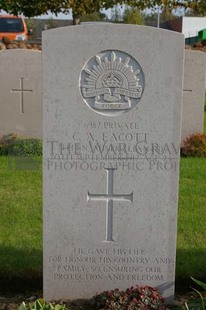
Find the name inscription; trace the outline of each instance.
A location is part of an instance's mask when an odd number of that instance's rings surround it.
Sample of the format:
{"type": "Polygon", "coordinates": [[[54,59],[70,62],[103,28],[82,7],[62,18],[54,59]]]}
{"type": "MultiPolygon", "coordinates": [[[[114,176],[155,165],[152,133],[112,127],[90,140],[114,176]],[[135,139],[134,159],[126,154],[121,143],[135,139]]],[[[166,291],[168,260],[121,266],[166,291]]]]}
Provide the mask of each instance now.
{"type": "Polygon", "coordinates": [[[89,122],[81,124],[78,131],[69,132],[68,137],[68,141],[64,142],[58,141],[47,141],[49,153],[47,158],[44,162],[46,169],[58,171],[83,170],[83,171],[90,170],[119,169],[127,171],[175,171],[178,169],[179,153],[179,146],[172,142],[164,141],[153,141],[149,134],[140,130],[138,123],[112,122],[89,122]]]}

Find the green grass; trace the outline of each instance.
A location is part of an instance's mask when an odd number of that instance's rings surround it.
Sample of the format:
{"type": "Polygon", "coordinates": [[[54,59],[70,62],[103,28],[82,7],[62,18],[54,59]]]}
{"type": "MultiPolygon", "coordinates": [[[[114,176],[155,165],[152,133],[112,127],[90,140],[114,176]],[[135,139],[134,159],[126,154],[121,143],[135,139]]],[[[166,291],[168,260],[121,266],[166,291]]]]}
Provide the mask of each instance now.
{"type": "Polygon", "coordinates": [[[206,278],[206,231],[205,227],[206,215],[206,158],[181,158],[180,175],[179,200],[178,225],[177,252],[177,277],[187,277],[192,276],[197,277],[206,278]]]}
{"type": "MultiPolygon", "coordinates": [[[[4,157],[0,157],[0,177],[1,181],[0,190],[0,232],[1,236],[0,241],[0,274],[15,276],[27,276],[41,275],[42,271],[42,180],[41,171],[21,171],[8,169],[8,158],[4,157]]],[[[201,158],[181,158],[180,180],[179,203],[178,228],[177,253],[177,278],[182,278],[192,276],[200,278],[205,277],[206,273],[206,230],[205,226],[206,216],[206,160],[201,158]]]]}
{"type": "Polygon", "coordinates": [[[1,275],[14,276],[32,276],[32,274],[38,274],[42,272],[42,182],[41,171],[21,171],[8,169],[8,158],[4,157],[0,157],[0,240],[0,279],[1,275]]]}
{"type": "MultiPolygon", "coordinates": [[[[8,168],[8,157],[0,157],[0,276],[5,278],[20,277],[30,278],[37,277],[42,275],[42,176],[41,169],[34,171],[25,171],[8,168]]],[[[182,158],[180,168],[179,210],[178,217],[177,259],[176,272],[176,279],[187,278],[191,276],[198,278],[206,278],[206,183],[206,159],[202,158],[182,158]]],[[[205,114],[205,122],[204,131],[206,134],[206,111],[205,114]]]]}

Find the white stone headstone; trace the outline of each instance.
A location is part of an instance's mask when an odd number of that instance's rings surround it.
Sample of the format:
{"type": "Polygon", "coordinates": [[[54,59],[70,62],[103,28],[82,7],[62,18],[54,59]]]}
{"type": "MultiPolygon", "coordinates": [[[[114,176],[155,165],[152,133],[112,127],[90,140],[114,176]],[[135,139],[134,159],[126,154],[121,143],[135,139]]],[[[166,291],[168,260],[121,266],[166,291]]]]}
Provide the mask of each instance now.
{"type": "Polygon", "coordinates": [[[41,86],[41,52],[37,51],[15,49],[17,50],[8,50],[0,51],[0,70],[1,74],[0,91],[0,136],[7,135],[10,133],[15,133],[18,137],[27,138],[42,138],[42,109],[41,86]]]}
{"type": "Polygon", "coordinates": [[[181,34],[147,27],[119,25],[83,25],[48,31],[43,34],[44,162],[44,296],[47,300],[65,298],[70,299],[89,298],[99,292],[116,288],[123,289],[139,284],[157,287],[168,301],[173,300],[175,272],[178,178],[182,87],[183,52],[184,39],[181,34]]]}
{"type": "Polygon", "coordinates": [[[204,112],[205,96],[206,74],[206,54],[200,51],[196,51],[186,50],[185,53],[184,79],[183,88],[183,100],[182,123],[182,127],[181,142],[183,143],[186,138],[195,133],[203,133],[204,121],[204,112]]]}

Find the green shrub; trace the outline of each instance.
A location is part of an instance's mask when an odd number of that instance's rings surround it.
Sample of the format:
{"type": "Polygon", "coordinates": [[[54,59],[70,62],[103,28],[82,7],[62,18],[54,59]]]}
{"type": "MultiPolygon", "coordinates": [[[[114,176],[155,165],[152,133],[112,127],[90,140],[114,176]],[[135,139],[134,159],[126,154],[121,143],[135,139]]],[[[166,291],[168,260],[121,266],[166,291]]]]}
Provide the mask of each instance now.
{"type": "Polygon", "coordinates": [[[42,154],[42,141],[38,139],[18,139],[16,135],[12,133],[11,134],[4,136],[0,139],[0,156],[10,155],[11,156],[41,156],[42,154]]]}
{"type": "Polygon", "coordinates": [[[2,39],[3,44],[7,45],[11,43],[11,41],[7,36],[3,36],[2,39]]]}
{"type": "Polygon", "coordinates": [[[46,302],[42,299],[39,299],[34,302],[27,305],[23,302],[20,306],[18,310],[67,310],[65,305],[62,305],[58,304],[54,305],[51,303],[46,302]]]}
{"type": "Polygon", "coordinates": [[[11,133],[9,134],[4,136],[0,138],[0,155],[3,156],[8,155],[9,149],[11,146],[12,145],[16,142],[17,138],[17,135],[13,134],[15,133],[11,133]]]}
{"type": "Polygon", "coordinates": [[[184,156],[201,157],[206,157],[206,136],[205,134],[197,133],[195,134],[194,134],[185,139],[184,143],[183,141],[183,146],[181,150],[181,154],[184,156]]]}
{"type": "Polygon", "coordinates": [[[160,294],[157,290],[151,287],[147,286],[144,287],[136,286],[136,288],[133,287],[129,288],[125,291],[121,291],[117,289],[109,291],[105,291],[102,293],[96,295],[93,299],[93,304],[95,309],[116,310],[134,310],[138,309],[141,310],[145,309],[149,310],[153,309],[157,309],[161,310],[166,309],[164,304],[164,300],[160,294]]]}
{"type": "Polygon", "coordinates": [[[38,156],[42,155],[42,141],[37,139],[17,139],[15,143],[11,144],[9,148],[9,155],[16,156],[30,156],[28,155],[38,156]]]}

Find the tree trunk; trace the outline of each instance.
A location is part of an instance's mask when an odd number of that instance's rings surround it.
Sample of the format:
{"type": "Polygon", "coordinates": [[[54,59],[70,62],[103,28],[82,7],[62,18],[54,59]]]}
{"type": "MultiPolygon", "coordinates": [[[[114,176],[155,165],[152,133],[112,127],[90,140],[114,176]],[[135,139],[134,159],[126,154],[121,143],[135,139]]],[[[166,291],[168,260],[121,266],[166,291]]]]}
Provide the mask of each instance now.
{"type": "Polygon", "coordinates": [[[80,16],[77,14],[73,13],[73,25],[80,25],[80,16]]]}

